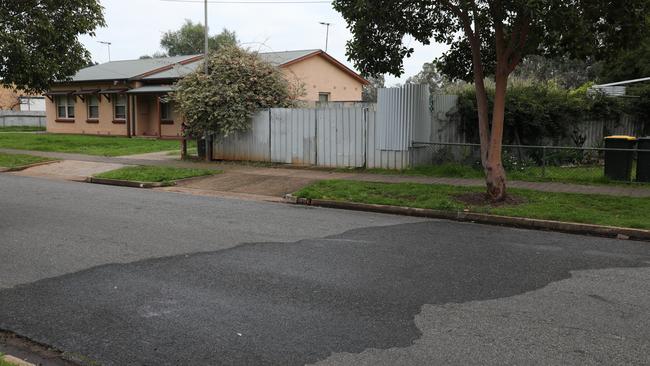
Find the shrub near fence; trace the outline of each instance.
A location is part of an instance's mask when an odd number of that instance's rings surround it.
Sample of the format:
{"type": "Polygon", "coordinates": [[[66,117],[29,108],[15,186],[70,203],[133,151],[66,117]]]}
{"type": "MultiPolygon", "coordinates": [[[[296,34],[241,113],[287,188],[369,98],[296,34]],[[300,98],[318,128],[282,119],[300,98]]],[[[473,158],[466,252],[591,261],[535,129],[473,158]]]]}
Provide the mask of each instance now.
{"type": "MultiPolygon", "coordinates": [[[[509,180],[562,182],[584,184],[604,184],[613,182],[604,175],[604,163],[606,151],[622,151],[618,149],[545,146],[503,145],[503,164],[509,180]]],[[[481,165],[479,144],[455,143],[431,143],[415,142],[420,155],[426,155],[428,159],[420,159],[420,165],[413,168],[411,172],[418,174],[446,177],[469,178],[483,178],[484,174],[481,165]]],[[[635,175],[633,167],[632,172],[632,179],[635,175]]]]}

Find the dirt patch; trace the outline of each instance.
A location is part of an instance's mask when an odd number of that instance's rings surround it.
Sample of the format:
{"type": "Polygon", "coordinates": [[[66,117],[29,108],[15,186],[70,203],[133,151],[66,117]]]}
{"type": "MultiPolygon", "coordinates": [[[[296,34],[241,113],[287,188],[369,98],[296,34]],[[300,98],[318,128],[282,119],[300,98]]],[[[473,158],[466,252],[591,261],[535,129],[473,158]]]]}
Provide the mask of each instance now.
{"type": "Polygon", "coordinates": [[[527,202],[525,198],[519,196],[511,195],[507,195],[503,201],[496,202],[492,202],[487,194],[482,192],[477,192],[475,193],[466,193],[462,194],[454,195],[454,198],[458,201],[470,206],[490,206],[495,207],[517,205],[522,204],[527,202]]]}

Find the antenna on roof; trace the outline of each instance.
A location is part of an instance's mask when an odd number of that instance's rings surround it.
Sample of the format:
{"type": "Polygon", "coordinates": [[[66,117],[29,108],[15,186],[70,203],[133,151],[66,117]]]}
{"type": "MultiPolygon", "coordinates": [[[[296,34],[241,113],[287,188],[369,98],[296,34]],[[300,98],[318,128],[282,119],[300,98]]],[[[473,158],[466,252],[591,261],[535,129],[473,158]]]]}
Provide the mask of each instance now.
{"type": "Polygon", "coordinates": [[[97,42],[103,44],[107,45],[108,51],[108,57],[109,63],[111,60],[110,51],[110,47],[112,44],[111,42],[103,41],[99,41],[97,42]]]}
{"type": "Polygon", "coordinates": [[[328,38],[329,28],[332,23],[326,22],[319,22],[319,24],[327,26],[326,27],[326,37],[325,52],[327,52],[328,46],[328,38]]]}

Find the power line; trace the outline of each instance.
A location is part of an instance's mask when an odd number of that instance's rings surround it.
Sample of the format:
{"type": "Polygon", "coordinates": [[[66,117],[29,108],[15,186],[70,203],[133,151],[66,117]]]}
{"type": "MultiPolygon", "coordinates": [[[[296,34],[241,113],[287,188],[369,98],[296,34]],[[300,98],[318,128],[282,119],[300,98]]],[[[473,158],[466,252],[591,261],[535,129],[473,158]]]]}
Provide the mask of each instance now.
{"type": "MultiPolygon", "coordinates": [[[[324,4],[326,3],[330,5],[331,1],[312,0],[301,0],[289,1],[291,0],[283,1],[274,0],[268,1],[257,1],[253,0],[249,1],[223,0],[211,0],[207,3],[224,4],[324,4]]],[[[159,0],[166,2],[191,3],[203,3],[203,0],[159,0]]]]}

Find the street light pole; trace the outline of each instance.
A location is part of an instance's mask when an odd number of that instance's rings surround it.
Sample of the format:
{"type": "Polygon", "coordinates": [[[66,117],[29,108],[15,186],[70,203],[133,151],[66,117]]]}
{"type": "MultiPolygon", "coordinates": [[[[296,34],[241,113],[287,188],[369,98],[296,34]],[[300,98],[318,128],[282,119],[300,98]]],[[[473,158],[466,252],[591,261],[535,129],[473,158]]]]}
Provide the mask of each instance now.
{"type": "Polygon", "coordinates": [[[207,77],[208,71],[208,54],[209,50],[208,49],[209,45],[208,24],[208,0],[204,0],[204,70],[207,77]]]}
{"type": "Polygon", "coordinates": [[[329,28],[331,24],[332,23],[324,22],[319,22],[319,24],[327,26],[326,27],[326,39],[325,52],[327,52],[328,48],[328,40],[329,28]]]}
{"type": "Polygon", "coordinates": [[[111,44],[112,44],[111,42],[103,41],[99,41],[97,42],[103,44],[107,45],[108,51],[108,59],[109,63],[111,61],[110,48],[111,44]]]}

